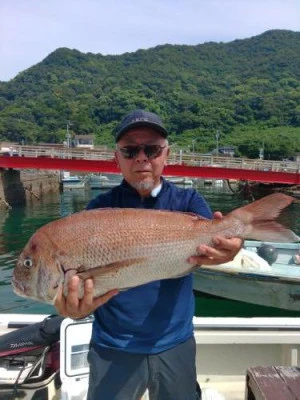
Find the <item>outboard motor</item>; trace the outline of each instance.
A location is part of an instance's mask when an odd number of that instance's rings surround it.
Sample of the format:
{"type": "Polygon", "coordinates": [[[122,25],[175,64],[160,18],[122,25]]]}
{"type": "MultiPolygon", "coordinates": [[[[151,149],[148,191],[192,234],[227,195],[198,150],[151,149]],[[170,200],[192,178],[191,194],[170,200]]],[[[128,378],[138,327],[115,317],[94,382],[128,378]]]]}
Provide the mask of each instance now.
{"type": "Polygon", "coordinates": [[[49,400],[48,394],[52,391],[60,386],[59,368],[60,370],[59,355],[60,327],[61,323],[64,318],[56,315],[57,316],[50,316],[40,322],[21,327],[0,337],[0,398],[11,399],[38,399],[49,400]]]}
{"type": "Polygon", "coordinates": [[[278,255],[278,251],[274,246],[266,244],[261,244],[259,248],[257,250],[257,254],[271,265],[277,260],[278,255]]]}

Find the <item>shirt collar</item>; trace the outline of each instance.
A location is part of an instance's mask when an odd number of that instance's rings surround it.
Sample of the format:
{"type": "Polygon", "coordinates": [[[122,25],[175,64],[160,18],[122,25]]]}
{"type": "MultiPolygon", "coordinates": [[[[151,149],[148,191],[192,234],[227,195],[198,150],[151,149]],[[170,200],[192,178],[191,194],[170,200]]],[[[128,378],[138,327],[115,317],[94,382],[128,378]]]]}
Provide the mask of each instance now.
{"type": "Polygon", "coordinates": [[[151,196],[153,197],[157,197],[160,192],[162,188],[162,183],[161,183],[151,191],[151,196]]]}

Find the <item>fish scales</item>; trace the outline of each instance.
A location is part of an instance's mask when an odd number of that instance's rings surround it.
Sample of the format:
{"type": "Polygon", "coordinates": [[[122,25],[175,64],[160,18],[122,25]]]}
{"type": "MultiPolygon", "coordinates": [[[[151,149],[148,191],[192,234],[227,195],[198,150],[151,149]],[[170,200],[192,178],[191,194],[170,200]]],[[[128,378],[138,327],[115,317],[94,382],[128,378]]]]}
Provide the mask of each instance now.
{"type": "Polygon", "coordinates": [[[59,286],[63,284],[66,295],[69,278],[76,274],[82,279],[81,292],[82,297],[84,279],[93,278],[95,290],[93,295],[98,296],[112,289],[125,289],[156,280],[181,276],[192,271],[196,266],[190,264],[186,261],[191,255],[195,255],[197,246],[201,244],[213,245],[213,236],[252,238],[259,240],[290,241],[300,240],[298,236],[273,221],[280,211],[294,200],[290,197],[282,194],[275,194],[233,211],[221,220],[206,220],[198,216],[187,213],[155,210],[135,209],[98,209],[80,212],[52,222],[42,227],[35,232],[21,253],[13,273],[13,287],[17,294],[50,303],[54,302],[59,286]]]}

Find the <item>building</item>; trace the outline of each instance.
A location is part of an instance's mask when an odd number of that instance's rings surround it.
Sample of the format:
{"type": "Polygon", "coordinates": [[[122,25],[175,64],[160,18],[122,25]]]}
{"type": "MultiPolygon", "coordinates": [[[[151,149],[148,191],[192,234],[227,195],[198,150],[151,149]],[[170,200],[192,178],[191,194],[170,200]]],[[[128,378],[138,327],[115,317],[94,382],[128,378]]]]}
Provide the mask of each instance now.
{"type": "Polygon", "coordinates": [[[94,149],[94,135],[75,135],[73,140],[72,141],[72,147],[94,149]]]}
{"type": "Polygon", "coordinates": [[[298,152],[294,154],[293,160],[297,162],[300,162],[300,153],[298,152]]]}
{"type": "Polygon", "coordinates": [[[217,148],[219,149],[215,149],[210,153],[213,155],[217,155],[230,157],[234,157],[235,153],[235,147],[233,146],[225,146],[221,147],[217,148]]]}

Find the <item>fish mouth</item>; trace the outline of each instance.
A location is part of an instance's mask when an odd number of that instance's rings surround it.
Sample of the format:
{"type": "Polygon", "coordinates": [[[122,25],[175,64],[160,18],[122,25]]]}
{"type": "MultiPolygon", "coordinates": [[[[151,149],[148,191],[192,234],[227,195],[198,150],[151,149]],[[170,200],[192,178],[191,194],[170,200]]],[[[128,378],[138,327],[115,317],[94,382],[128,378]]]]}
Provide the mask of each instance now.
{"type": "Polygon", "coordinates": [[[24,297],[25,293],[25,286],[19,282],[13,277],[12,282],[11,281],[13,289],[15,293],[19,295],[23,295],[24,297]]]}

